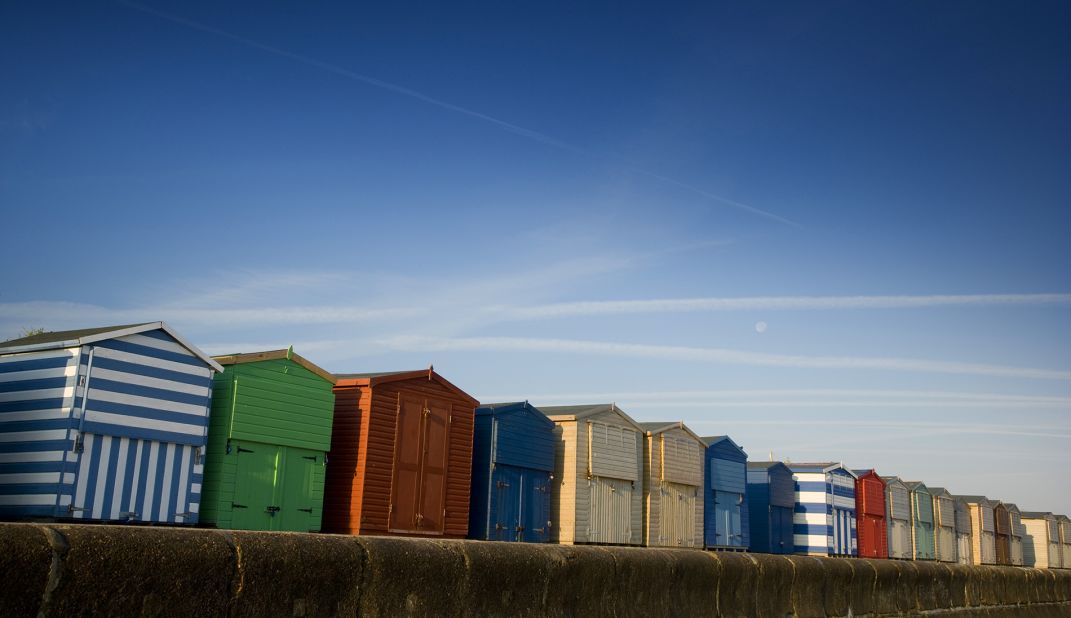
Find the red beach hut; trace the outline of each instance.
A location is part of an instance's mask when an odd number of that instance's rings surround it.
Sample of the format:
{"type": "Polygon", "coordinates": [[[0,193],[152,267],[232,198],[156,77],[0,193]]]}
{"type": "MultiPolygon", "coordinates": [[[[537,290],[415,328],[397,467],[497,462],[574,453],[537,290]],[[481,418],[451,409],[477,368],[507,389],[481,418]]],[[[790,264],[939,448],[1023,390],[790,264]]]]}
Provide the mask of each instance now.
{"type": "Polygon", "coordinates": [[[862,558],[888,558],[888,545],[885,498],[886,486],[884,480],[872,469],[867,470],[854,470],[857,476],[855,497],[856,501],[858,556],[862,558]]]}

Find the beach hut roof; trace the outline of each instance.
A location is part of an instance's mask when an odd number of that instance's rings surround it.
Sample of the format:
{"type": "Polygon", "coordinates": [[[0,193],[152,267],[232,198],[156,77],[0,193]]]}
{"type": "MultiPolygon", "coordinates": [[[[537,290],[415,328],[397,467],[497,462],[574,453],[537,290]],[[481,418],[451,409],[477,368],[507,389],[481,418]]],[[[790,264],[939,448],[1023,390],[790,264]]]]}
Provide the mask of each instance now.
{"type": "Polygon", "coordinates": [[[6,354],[76,347],[102,341],[141,333],[154,330],[162,330],[183,347],[218,372],[222,372],[223,368],[218,363],[195,346],[187,341],[163,321],[50,332],[0,342],[0,354],[6,354]]]}

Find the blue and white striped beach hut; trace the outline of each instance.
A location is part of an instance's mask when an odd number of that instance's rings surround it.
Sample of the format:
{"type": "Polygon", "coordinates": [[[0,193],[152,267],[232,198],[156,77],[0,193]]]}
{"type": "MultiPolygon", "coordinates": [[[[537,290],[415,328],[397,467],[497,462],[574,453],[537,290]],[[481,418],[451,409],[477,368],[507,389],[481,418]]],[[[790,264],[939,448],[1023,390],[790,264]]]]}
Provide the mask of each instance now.
{"type": "Polygon", "coordinates": [[[857,533],[855,487],[856,475],[840,463],[832,462],[816,463],[785,463],[792,470],[795,483],[796,501],[793,520],[795,554],[834,556],[857,556],[857,533]]]}
{"type": "Polygon", "coordinates": [[[9,518],[36,517],[191,524],[197,519],[213,372],[223,368],[160,321],[151,323],[46,333],[0,343],[0,515],[9,518]]]}

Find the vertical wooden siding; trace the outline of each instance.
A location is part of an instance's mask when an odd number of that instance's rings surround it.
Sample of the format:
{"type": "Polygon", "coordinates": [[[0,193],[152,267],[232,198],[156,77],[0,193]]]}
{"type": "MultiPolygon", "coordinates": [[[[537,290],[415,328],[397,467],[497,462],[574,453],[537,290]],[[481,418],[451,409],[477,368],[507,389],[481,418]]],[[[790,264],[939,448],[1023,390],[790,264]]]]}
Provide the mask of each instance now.
{"type": "Polygon", "coordinates": [[[553,524],[550,540],[563,544],[572,544],[576,542],[577,528],[577,494],[580,477],[577,472],[577,458],[578,452],[577,425],[575,421],[555,423],[555,451],[554,478],[552,482],[551,509],[553,524]]]}

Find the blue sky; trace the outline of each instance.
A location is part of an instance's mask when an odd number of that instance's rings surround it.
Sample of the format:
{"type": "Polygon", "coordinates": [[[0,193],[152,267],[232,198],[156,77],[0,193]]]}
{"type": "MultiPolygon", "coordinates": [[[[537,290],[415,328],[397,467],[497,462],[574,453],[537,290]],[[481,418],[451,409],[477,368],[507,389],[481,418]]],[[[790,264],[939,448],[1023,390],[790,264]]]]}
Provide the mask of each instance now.
{"type": "Polygon", "coordinates": [[[334,372],[434,367],[483,401],[518,398],[545,405],[613,400],[639,420],[682,419],[702,435],[728,433],[756,459],[830,460],[1014,502],[1024,509],[1071,512],[1071,278],[1071,208],[1071,71],[1066,4],[985,2],[598,4],[468,5],[100,2],[3,4],[0,12],[0,202],[3,219],[0,338],[33,326],[58,329],[164,319],[211,354],[289,346],[334,372]]]}

